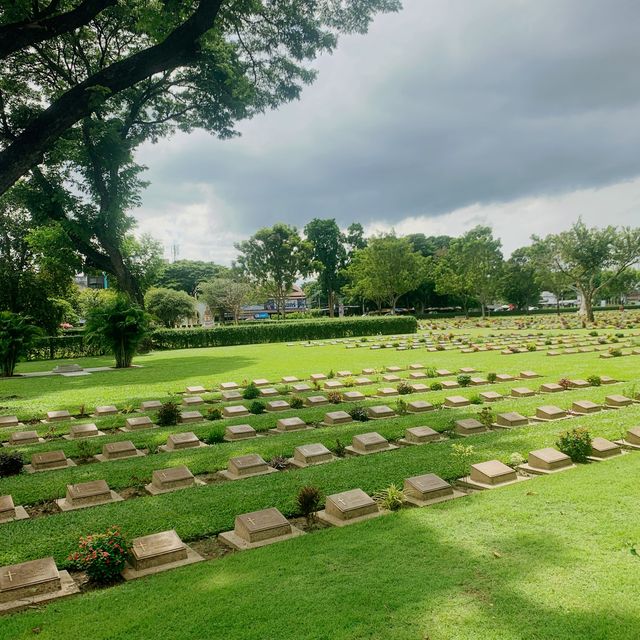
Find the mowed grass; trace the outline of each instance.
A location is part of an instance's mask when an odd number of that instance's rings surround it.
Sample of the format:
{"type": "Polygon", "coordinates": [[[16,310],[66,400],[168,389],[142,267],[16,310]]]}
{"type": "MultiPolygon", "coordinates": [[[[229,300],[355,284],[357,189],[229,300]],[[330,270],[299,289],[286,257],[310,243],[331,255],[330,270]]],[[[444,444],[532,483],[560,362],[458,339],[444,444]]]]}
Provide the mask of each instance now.
{"type": "Polygon", "coordinates": [[[510,640],[637,639],[640,620],[640,561],[630,553],[630,544],[640,540],[640,520],[635,516],[640,495],[640,455],[631,455],[426,508],[406,510],[344,529],[326,529],[287,542],[191,566],[105,590],[93,592],[0,620],[0,638],[15,640],[35,637],[60,640],[111,639],[146,640],[160,635],[177,640],[209,638],[278,639],[510,640]]]}

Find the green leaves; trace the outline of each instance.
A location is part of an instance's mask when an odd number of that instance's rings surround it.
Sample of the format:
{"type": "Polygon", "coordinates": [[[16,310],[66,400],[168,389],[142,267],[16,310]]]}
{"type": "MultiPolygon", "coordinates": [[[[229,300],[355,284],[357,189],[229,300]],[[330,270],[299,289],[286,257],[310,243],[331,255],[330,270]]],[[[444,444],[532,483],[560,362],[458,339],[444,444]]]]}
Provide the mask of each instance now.
{"type": "Polygon", "coordinates": [[[0,365],[2,369],[2,377],[9,377],[13,375],[19,358],[25,355],[30,347],[41,333],[37,327],[29,323],[26,318],[17,314],[6,311],[0,312],[0,365]]]}

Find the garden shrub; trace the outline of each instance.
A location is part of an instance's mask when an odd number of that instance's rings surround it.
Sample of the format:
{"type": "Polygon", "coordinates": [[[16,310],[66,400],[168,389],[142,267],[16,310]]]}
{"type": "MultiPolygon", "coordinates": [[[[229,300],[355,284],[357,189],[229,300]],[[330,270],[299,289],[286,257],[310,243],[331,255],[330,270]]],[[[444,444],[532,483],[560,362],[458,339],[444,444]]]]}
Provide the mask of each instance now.
{"type": "Polygon", "coordinates": [[[589,376],[588,376],[586,380],[588,381],[591,386],[601,386],[601,380],[600,376],[596,375],[591,375],[589,376]]]}
{"type": "Polygon", "coordinates": [[[244,399],[254,399],[259,397],[260,393],[259,388],[252,382],[248,385],[247,385],[242,394],[244,399]]]}
{"type": "Polygon", "coordinates": [[[497,378],[497,373],[493,372],[489,372],[486,377],[488,382],[488,383],[492,384],[496,382],[497,378]]]}
{"type": "Polygon", "coordinates": [[[277,455],[271,458],[268,464],[272,467],[278,470],[283,470],[287,468],[289,463],[286,457],[277,455]]]}
{"type": "Polygon", "coordinates": [[[303,407],[304,405],[304,400],[302,397],[298,396],[294,396],[290,399],[289,403],[292,409],[299,409],[303,407]]]}
{"type": "Polygon", "coordinates": [[[410,394],[414,391],[410,384],[405,381],[401,381],[397,386],[397,390],[400,395],[405,395],[410,394]]]}
{"type": "Polygon", "coordinates": [[[489,407],[484,407],[477,415],[478,421],[482,423],[484,427],[489,428],[495,422],[495,418],[494,414],[489,407]]]}
{"type": "Polygon", "coordinates": [[[322,502],[322,492],[316,486],[303,486],[298,492],[296,499],[296,503],[299,511],[305,518],[309,526],[315,522],[316,518],[316,514],[322,502]]]}
{"type": "Polygon", "coordinates": [[[24,465],[23,455],[17,451],[0,451],[0,477],[6,477],[20,474],[24,465]]]}
{"type": "Polygon", "coordinates": [[[581,463],[587,463],[587,457],[591,452],[591,437],[589,431],[583,427],[578,427],[561,433],[556,443],[559,450],[569,456],[574,462],[581,463]]]}
{"type": "Polygon", "coordinates": [[[441,383],[439,382],[432,382],[430,385],[430,389],[433,391],[439,391],[443,388],[441,383]]]}
{"type": "Polygon", "coordinates": [[[391,511],[399,510],[402,506],[405,498],[403,491],[394,484],[391,484],[386,488],[375,494],[374,498],[382,508],[391,511]]]}
{"type": "Polygon", "coordinates": [[[208,410],[205,416],[206,420],[214,421],[222,419],[223,415],[222,410],[218,407],[212,407],[208,409],[208,410]]]}
{"type": "Polygon", "coordinates": [[[358,405],[351,408],[348,412],[352,419],[356,421],[365,422],[370,420],[366,407],[358,405]]]}
{"type": "Polygon", "coordinates": [[[181,411],[179,405],[172,401],[167,401],[162,404],[157,414],[156,423],[160,426],[173,426],[177,425],[179,420],[181,411]]]}
{"type": "Polygon", "coordinates": [[[256,415],[261,414],[265,412],[266,406],[264,402],[257,400],[256,400],[250,404],[249,410],[251,413],[256,415]]]}
{"type": "Polygon", "coordinates": [[[224,442],[224,431],[219,428],[213,430],[204,438],[204,442],[208,444],[218,444],[224,442]]]}
{"type": "Polygon", "coordinates": [[[471,376],[466,374],[461,374],[457,376],[457,380],[458,384],[462,387],[466,387],[470,386],[471,382],[471,376]]]}
{"type": "Polygon", "coordinates": [[[95,534],[80,538],[78,550],[70,555],[68,559],[77,569],[85,571],[92,582],[99,584],[109,584],[119,579],[121,573],[124,568],[129,551],[130,545],[118,527],[112,527],[104,533],[95,534]]]}
{"type": "Polygon", "coordinates": [[[342,397],[340,393],[336,391],[332,391],[327,394],[327,398],[331,404],[340,404],[342,400],[342,397]]]}
{"type": "Polygon", "coordinates": [[[408,407],[407,402],[402,399],[398,399],[395,404],[396,404],[396,410],[397,414],[402,416],[407,414],[408,410],[408,407]]]}
{"type": "Polygon", "coordinates": [[[569,389],[571,387],[571,383],[569,379],[565,378],[563,378],[558,381],[559,386],[561,386],[565,391],[569,389]]]}
{"type": "Polygon", "coordinates": [[[346,444],[342,443],[338,438],[334,447],[333,450],[337,457],[341,458],[345,457],[346,453],[346,444]]]}
{"type": "Polygon", "coordinates": [[[510,455],[509,462],[509,466],[515,469],[521,465],[525,462],[525,458],[518,452],[515,452],[510,455]]]}
{"type": "Polygon", "coordinates": [[[31,346],[40,334],[40,330],[35,326],[29,323],[25,317],[8,311],[1,311],[0,316],[0,375],[4,377],[12,377],[19,359],[26,356],[31,346]]]}

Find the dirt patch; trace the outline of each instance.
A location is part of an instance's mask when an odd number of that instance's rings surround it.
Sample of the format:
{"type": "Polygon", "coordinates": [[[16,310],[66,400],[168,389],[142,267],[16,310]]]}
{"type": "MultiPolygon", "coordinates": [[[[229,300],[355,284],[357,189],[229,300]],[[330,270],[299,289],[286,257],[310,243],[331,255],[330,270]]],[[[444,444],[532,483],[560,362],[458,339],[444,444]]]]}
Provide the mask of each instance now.
{"type": "Polygon", "coordinates": [[[207,560],[220,558],[233,552],[230,548],[220,543],[217,537],[210,537],[188,543],[191,548],[207,560]]]}

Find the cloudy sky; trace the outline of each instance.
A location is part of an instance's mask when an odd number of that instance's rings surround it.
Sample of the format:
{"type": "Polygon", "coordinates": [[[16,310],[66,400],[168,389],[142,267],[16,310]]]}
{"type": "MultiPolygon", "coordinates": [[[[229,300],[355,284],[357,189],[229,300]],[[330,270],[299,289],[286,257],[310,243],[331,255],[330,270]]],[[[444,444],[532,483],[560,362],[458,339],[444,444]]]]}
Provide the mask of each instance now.
{"type": "Polygon", "coordinates": [[[240,138],[222,142],[202,132],[178,136],[143,148],[138,159],[148,166],[151,184],[137,213],[140,231],[151,233],[168,247],[177,243],[181,258],[208,259],[228,264],[236,256],[233,243],[252,234],[257,228],[281,221],[301,226],[314,217],[334,217],[342,227],[359,220],[369,233],[394,229],[400,234],[415,233],[459,235],[477,224],[490,224],[508,252],[526,243],[532,233],[542,235],[564,229],[580,215],[589,224],[640,225],[640,2],[633,0],[406,0],[401,13],[378,16],[367,35],[342,38],[335,53],[318,60],[319,78],[296,102],[242,124],[240,138]]]}

